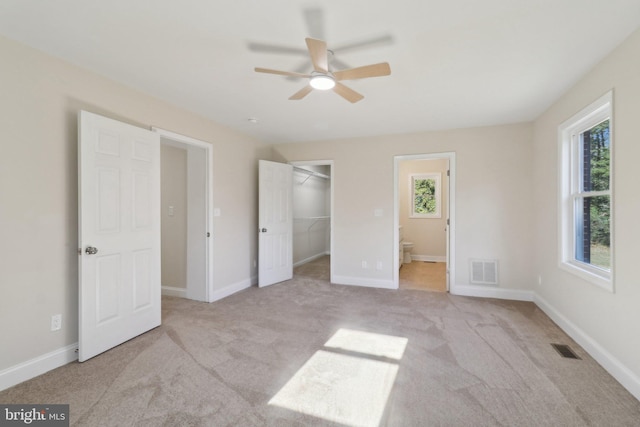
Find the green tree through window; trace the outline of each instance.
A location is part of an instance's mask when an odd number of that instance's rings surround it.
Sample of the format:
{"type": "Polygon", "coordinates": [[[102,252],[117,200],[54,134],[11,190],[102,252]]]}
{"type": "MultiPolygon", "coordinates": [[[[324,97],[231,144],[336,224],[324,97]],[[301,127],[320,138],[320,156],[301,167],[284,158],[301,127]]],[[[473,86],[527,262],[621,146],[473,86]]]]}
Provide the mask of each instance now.
{"type": "Polygon", "coordinates": [[[604,268],[610,268],[610,195],[599,195],[587,196],[589,192],[605,192],[609,190],[610,180],[610,145],[609,141],[610,127],[609,119],[601,123],[583,132],[581,136],[583,162],[582,163],[582,192],[586,193],[582,205],[582,222],[577,226],[583,229],[579,231],[576,252],[576,258],[581,261],[604,268]]]}
{"type": "Polygon", "coordinates": [[[414,212],[420,214],[436,214],[436,184],[435,179],[416,179],[414,182],[414,212]]]}
{"type": "Polygon", "coordinates": [[[440,189],[441,173],[426,173],[424,174],[417,174],[411,175],[411,204],[410,206],[412,218],[441,218],[441,212],[440,189]]]}

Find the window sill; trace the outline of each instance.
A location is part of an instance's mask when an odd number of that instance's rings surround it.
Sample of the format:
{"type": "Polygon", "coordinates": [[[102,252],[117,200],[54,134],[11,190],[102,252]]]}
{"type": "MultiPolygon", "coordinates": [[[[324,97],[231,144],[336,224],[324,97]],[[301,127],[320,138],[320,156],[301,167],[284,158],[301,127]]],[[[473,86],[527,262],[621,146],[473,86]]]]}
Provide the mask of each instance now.
{"type": "Polygon", "coordinates": [[[596,268],[592,268],[587,265],[578,262],[562,261],[559,265],[562,269],[598,287],[611,293],[614,293],[613,281],[611,272],[607,272],[596,268]]]}

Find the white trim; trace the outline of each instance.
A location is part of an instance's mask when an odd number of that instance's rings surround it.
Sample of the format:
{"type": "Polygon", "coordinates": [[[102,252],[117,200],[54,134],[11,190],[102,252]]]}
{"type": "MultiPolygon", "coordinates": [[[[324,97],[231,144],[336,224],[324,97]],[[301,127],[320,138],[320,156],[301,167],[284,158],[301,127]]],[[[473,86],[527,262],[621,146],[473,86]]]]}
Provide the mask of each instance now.
{"type": "Polygon", "coordinates": [[[371,278],[348,276],[340,276],[334,275],[330,283],[341,285],[360,286],[374,288],[393,289],[397,289],[392,280],[375,279],[371,278]]]}
{"type": "MultiPolygon", "coordinates": [[[[307,161],[291,161],[287,163],[293,166],[330,166],[330,220],[329,218],[330,226],[330,246],[328,254],[334,254],[334,229],[335,231],[334,222],[334,208],[335,206],[334,199],[335,168],[333,160],[309,160],[307,161]]],[[[335,272],[334,263],[335,261],[333,255],[330,259],[330,282],[334,283],[334,270],[335,272]]]]}
{"type": "Polygon", "coordinates": [[[176,287],[166,286],[163,285],[161,288],[161,294],[164,296],[168,296],[184,298],[186,297],[186,292],[187,292],[186,288],[180,288],[176,287]]]}
{"type": "Polygon", "coordinates": [[[622,363],[597,342],[562,314],[554,307],[538,294],[534,293],[534,303],[548,316],[565,332],[575,341],[610,374],[637,399],[640,400],[640,377],[633,372],[622,363]]]}
{"type": "Polygon", "coordinates": [[[78,350],[78,342],[37,357],[0,371],[0,391],[4,390],[8,388],[57,368],[65,365],[78,359],[77,348],[78,350]]]}
{"type": "Polygon", "coordinates": [[[253,284],[257,283],[257,276],[241,281],[224,287],[224,288],[217,290],[212,293],[212,300],[209,302],[214,302],[222,299],[241,291],[251,287],[253,284]]]}
{"type": "Polygon", "coordinates": [[[411,254],[411,257],[412,261],[434,262],[442,262],[446,263],[446,256],[433,256],[429,255],[411,254]]]}
{"type": "Polygon", "coordinates": [[[447,290],[454,293],[456,285],[455,276],[455,258],[456,254],[455,250],[456,240],[455,235],[456,213],[455,205],[456,199],[456,152],[443,152],[441,153],[407,155],[394,155],[394,215],[393,246],[394,250],[393,269],[393,289],[399,289],[399,271],[400,267],[399,252],[399,175],[399,165],[400,161],[413,160],[448,159],[449,165],[448,189],[449,193],[447,199],[449,205],[448,210],[448,214],[449,224],[447,228],[449,236],[448,243],[447,275],[447,290]]]}
{"type": "Polygon", "coordinates": [[[213,174],[213,144],[187,136],[156,127],[151,127],[151,130],[159,134],[165,141],[169,145],[174,145],[170,142],[177,142],[176,146],[180,147],[180,143],[198,147],[204,149],[206,153],[206,201],[206,230],[210,235],[206,242],[205,254],[206,266],[205,279],[206,277],[205,290],[205,297],[207,302],[214,302],[214,279],[213,275],[214,269],[213,261],[214,247],[214,231],[213,220],[214,212],[213,187],[214,183],[213,174]]]}
{"type": "Polygon", "coordinates": [[[320,253],[304,259],[293,264],[294,268],[305,264],[327,255],[329,253],[325,251],[325,252],[320,253]]]}
{"type": "Polygon", "coordinates": [[[454,295],[487,298],[493,298],[506,300],[525,301],[531,302],[534,301],[534,291],[498,288],[490,286],[474,285],[457,285],[454,287],[453,285],[450,293],[454,295]]]}

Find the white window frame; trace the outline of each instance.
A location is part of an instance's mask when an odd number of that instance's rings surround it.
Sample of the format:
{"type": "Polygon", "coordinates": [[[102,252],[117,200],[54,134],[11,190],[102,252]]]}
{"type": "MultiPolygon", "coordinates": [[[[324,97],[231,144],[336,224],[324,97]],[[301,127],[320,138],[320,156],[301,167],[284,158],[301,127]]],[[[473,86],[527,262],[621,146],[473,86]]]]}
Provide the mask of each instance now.
{"type": "Polygon", "coordinates": [[[441,218],[442,214],[441,203],[441,173],[424,173],[420,174],[410,174],[410,192],[411,196],[410,201],[410,218],[441,218]],[[435,182],[435,194],[434,194],[436,206],[436,210],[433,214],[415,213],[415,180],[425,180],[427,179],[433,179],[435,182]]]}
{"type": "Polygon", "coordinates": [[[613,170],[614,160],[613,148],[614,142],[613,127],[613,90],[607,93],[559,126],[559,209],[559,267],[610,292],[614,293],[614,230],[613,170]],[[577,260],[575,254],[576,241],[575,206],[576,200],[580,200],[587,194],[594,196],[606,195],[610,197],[610,248],[611,264],[608,270],[577,260]],[[579,145],[580,134],[609,118],[610,176],[609,191],[585,192],[579,187],[581,182],[579,162],[583,154],[579,145]]]}

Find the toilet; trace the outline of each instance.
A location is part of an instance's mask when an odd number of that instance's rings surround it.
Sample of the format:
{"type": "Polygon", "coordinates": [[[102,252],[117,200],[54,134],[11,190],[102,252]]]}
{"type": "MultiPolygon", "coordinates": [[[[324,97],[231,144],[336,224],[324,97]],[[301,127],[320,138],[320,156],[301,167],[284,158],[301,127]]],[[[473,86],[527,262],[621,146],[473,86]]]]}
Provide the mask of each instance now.
{"type": "Polygon", "coordinates": [[[404,258],[403,261],[404,264],[408,264],[412,261],[411,257],[411,253],[410,253],[414,246],[413,242],[404,241],[402,242],[404,258]]]}

